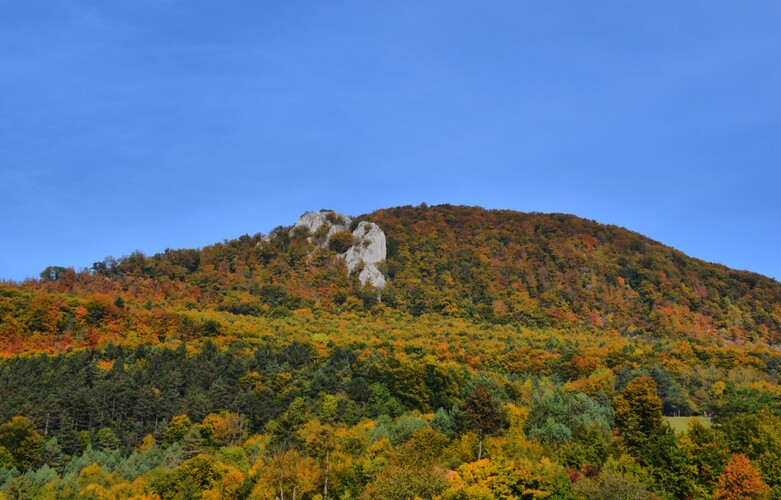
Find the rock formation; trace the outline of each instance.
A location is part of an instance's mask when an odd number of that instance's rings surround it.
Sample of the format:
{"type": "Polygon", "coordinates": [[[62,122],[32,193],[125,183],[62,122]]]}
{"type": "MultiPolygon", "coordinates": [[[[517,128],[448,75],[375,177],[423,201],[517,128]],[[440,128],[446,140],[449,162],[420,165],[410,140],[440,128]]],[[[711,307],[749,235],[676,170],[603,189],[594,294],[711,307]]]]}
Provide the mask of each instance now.
{"type": "Polygon", "coordinates": [[[363,262],[363,268],[358,276],[362,284],[370,282],[377,288],[385,287],[385,278],[375,264],[386,261],[386,238],[384,232],[373,222],[361,221],[353,233],[355,243],[344,253],[339,256],[345,259],[349,272],[351,272],[363,262]]]}
{"type": "Polygon", "coordinates": [[[323,225],[328,225],[328,232],[324,235],[326,243],[320,246],[327,246],[327,241],[335,233],[344,231],[348,231],[351,223],[351,218],[333,211],[319,211],[317,212],[308,212],[301,216],[291,229],[291,234],[300,228],[306,228],[310,235],[308,239],[312,243],[314,236],[323,225]]]}
{"type": "MultiPolygon", "coordinates": [[[[350,273],[360,268],[359,279],[363,286],[369,283],[378,288],[384,288],[386,281],[384,276],[378,268],[377,264],[386,260],[386,238],[384,233],[377,224],[366,221],[361,221],[352,233],[353,237],[352,245],[344,252],[337,254],[339,258],[344,259],[350,273]]],[[[322,247],[328,247],[331,237],[338,233],[348,232],[353,219],[345,215],[332,211],[307,212],[290,228],[291,234],[297,230],[305,228],[309,234],[308,241],[322,247]]]]}

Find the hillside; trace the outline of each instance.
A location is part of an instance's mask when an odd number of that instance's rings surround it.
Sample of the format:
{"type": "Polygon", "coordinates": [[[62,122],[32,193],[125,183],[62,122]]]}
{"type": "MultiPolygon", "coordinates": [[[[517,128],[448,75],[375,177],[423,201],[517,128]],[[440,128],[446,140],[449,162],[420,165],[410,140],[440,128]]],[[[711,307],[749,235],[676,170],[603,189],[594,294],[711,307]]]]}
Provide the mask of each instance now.
{"type": "Polygon", "coordinates": [[[565,327],[612,332],[622,335],[778,344],[781,340],[781,284],[770,278],[700,261],[631,231],[562,214],[532,214],[443,205],[385,209],[352,220],[353,227],[365,220],[376,223],[387,235],[387,260],[378,266],[389,283],[379,292],[363,286],[355,276],[347,274],[343,259],[336,258],[337,249],[308,242],[309,233],[279,226],[269,237],[245,236],[197,250],[171,250],[149,257],[139,253],[95,263],[88,272],[53,266],[41,273],[42,280],[2,286],[0,335],[11,348],[32,336],[42,341],[60,336],[80,337],[79,325],[115,332],[112,323],[141,332],[163,311],[208,310],[255,316],[286,314],[295,309],[316,307],[337,314],[340,310],[381,306],[414,315],[433,314],[534,327],[565,327]]]}
{"type": "Polygon", "coordinates": [[[781,285],[772,279],[703,262],[628,230],[562,214],[529,214],[445,205],[391,208],[352,218],[328,210],[307,214],[294,224],[198,249],[170,250],[149,257],[139,253],[95,263],[89,271],[55,266],[43,270],[40,280],[0,284],[0,497],[21,498],[553,498],[711,498],[734,474],[749,478],[733,494],[781,494],[781,285]],[[704,415],[677,435],[664,417],[704,415]]]}
{"type": "Polygon", "coordinates": [[[571,325],[611,329],[623,334],[647,333],[662,336],[719,337],[733,339],[762,339],[774,344],[781,340],[781,283],[754,273],[736,271],[701,261],[628,230],[562,214],[526,214],[509,211],[488,211],[466,207],[440,206],[381,210],[367,217],[385,229],[389,243],[388,273],[401,306],[411,311],[444,311],[501,322],[514,321],[541,326],[565,323],[571,325]]]}

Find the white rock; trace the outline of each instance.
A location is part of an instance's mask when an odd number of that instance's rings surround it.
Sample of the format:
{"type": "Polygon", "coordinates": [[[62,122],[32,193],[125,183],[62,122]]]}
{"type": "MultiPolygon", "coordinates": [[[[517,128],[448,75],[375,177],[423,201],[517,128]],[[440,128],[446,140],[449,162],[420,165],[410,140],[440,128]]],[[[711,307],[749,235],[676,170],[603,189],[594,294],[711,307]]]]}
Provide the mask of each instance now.
{"type": "Polygon", "coordinates": [[[386,261],[386,238],[384,233],[377,224],[363,220],[353,232],[353,236],[356,243],[340,256],[344,258],[350,273],[361,263],[365,264],[359,275],[359,279],[364,286],[369,282],[375,287],[380,288],[385,287],[385,278],[375,264],[386,261]]]}
{"type": "Polygon", "coordinates": [[[308,212],[301,216],[291,229],[290,234],[299,228],[304,228],[308,229],[310,235],[307,240],[311,243],[315,233],[325,224],[329,227],[326,238],[320,246],[326,246],[329,238],[335,233],[349,230],[351,218],[345,215],[332,211],[319,211],[317,212],[308,212]],[[336,223],[330,221],[335,219],[336,223]]]}
{"type": "Polygon", "coordinates": [[[384,232],[374,223],[362,221],[352,233],[356,243],[343,254],[349,270],[352,271],[361,262],[368,264],[374,264],[385,261],[386,257],[386,238],[384,232]]]}
{"type": "MultiPolygon", "coordinates": [[[[377,224],[363,220],[352,233],[355,243],[345,252],[337,256],[344,259],[348,269],[348,273],[353,273],[362,263],[363,265],[358,277],[362,285],[370,284],[378,288],[383,288],[387,280],[375,264],[386,261],[386,238],[384,233],[377,224]]],[[[351,217],[332,211],[305,212],[288,232],[291,236],[298,228],[306,228],[309,233],[308,241],[312,244],[314,235],[324,224],[329,228],[325,238],[318,244],[322,248],[327,247],[329,240],[334,233],[348,231],[352,221],[351,217]]]]}
{"type": "Polygon", "coordinates": [[[384,288],[386,281],[384,276],[380,270],[373,264],[366,264],[359,275],[359,279],[364,286],[369,283],[376,288],[384,288]]]}

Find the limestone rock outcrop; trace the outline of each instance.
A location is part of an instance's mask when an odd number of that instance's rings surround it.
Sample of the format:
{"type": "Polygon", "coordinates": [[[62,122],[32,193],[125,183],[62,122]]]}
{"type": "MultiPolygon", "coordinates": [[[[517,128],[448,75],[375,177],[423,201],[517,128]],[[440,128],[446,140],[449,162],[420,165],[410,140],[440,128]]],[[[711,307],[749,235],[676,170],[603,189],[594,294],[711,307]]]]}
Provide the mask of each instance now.
{"type": "MultiPolygon", "coordinates": [[[[363,286],[370,284],[378,288],[383,288],[386,283],[385,277],[376,265],[386,260],[386,236],[382,230],[377,224],[366,221],[361,221],[352,233],[353,237],[352,245],[345,251],[337,255],[344,260],[350,273],[360,268],[358,277],[363,286]]],[[[304,228],[309,232],[308,241],[322,247],[328,247],[331,237],[336,234],[349,231],[352,221],[351,217],[332,211],[306,212],[290,229],[291,233],[304,228]]]]}
{"type": "Polygon", "coordinates": [[[385,286],[385,277],[375,265],[386,260],[386,236],[376,223],[361,221],[358,226],[353,232],[354,242],[353,246],[339,256],[345,259],[348,269],[352,273],[362,262],[364,266],[359,275],[360,280],[363,285],[370,281],[375,287],[381,288],[385,286]]]}
{"type": "Polygon", "coordinates": [[[306,228],[309,232],[309,242],[313,240],[314,236],[323,225],[328,225],[328,231],[324,236],[326,245],[328,240],[335,233],[349,230],[351,222],[351,218],[333,211],[320,211],[316,212],[308,212],[301,216],[291,229],[291,234],[300,228],[306,228]]]}

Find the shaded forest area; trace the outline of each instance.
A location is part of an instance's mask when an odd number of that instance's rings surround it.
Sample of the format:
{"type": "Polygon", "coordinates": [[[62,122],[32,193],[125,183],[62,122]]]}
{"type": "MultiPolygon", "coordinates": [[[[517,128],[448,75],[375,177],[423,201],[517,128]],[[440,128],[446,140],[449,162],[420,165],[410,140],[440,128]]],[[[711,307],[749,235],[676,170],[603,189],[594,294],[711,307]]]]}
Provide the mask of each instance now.
{"type": "Polygon", "coordinates": [[[781,488],[781,423],[778,378],[740,367],[728,370],[701,364],[692,369],[702,377],[712,420],[694,420],[684,434],[674,434],[662,415],[694,410],[689,391],[670,370],[657,363],[618,371],[600,365],[584,377],[566,379],[564,374],[537,375],[475,369],[426,354],[385,351],[355,345],[329,347],[298,342],[219,348],[208,340],[198,347],[182,343],[175,349],[110,345],[100,350],[77,350],[67,354],[14,357],[1,365],[0,434],[0,479],[4,493],[12,498],[68,497],[124,498],[158,494],[162,498],[186,498],[196,494],[221,498],[329,497],[446,498],[606,498],[615,489],[648,498],[708,497],[720,489],[735,460],[756,477],[757,488],[778,493],[781,488]]]}

